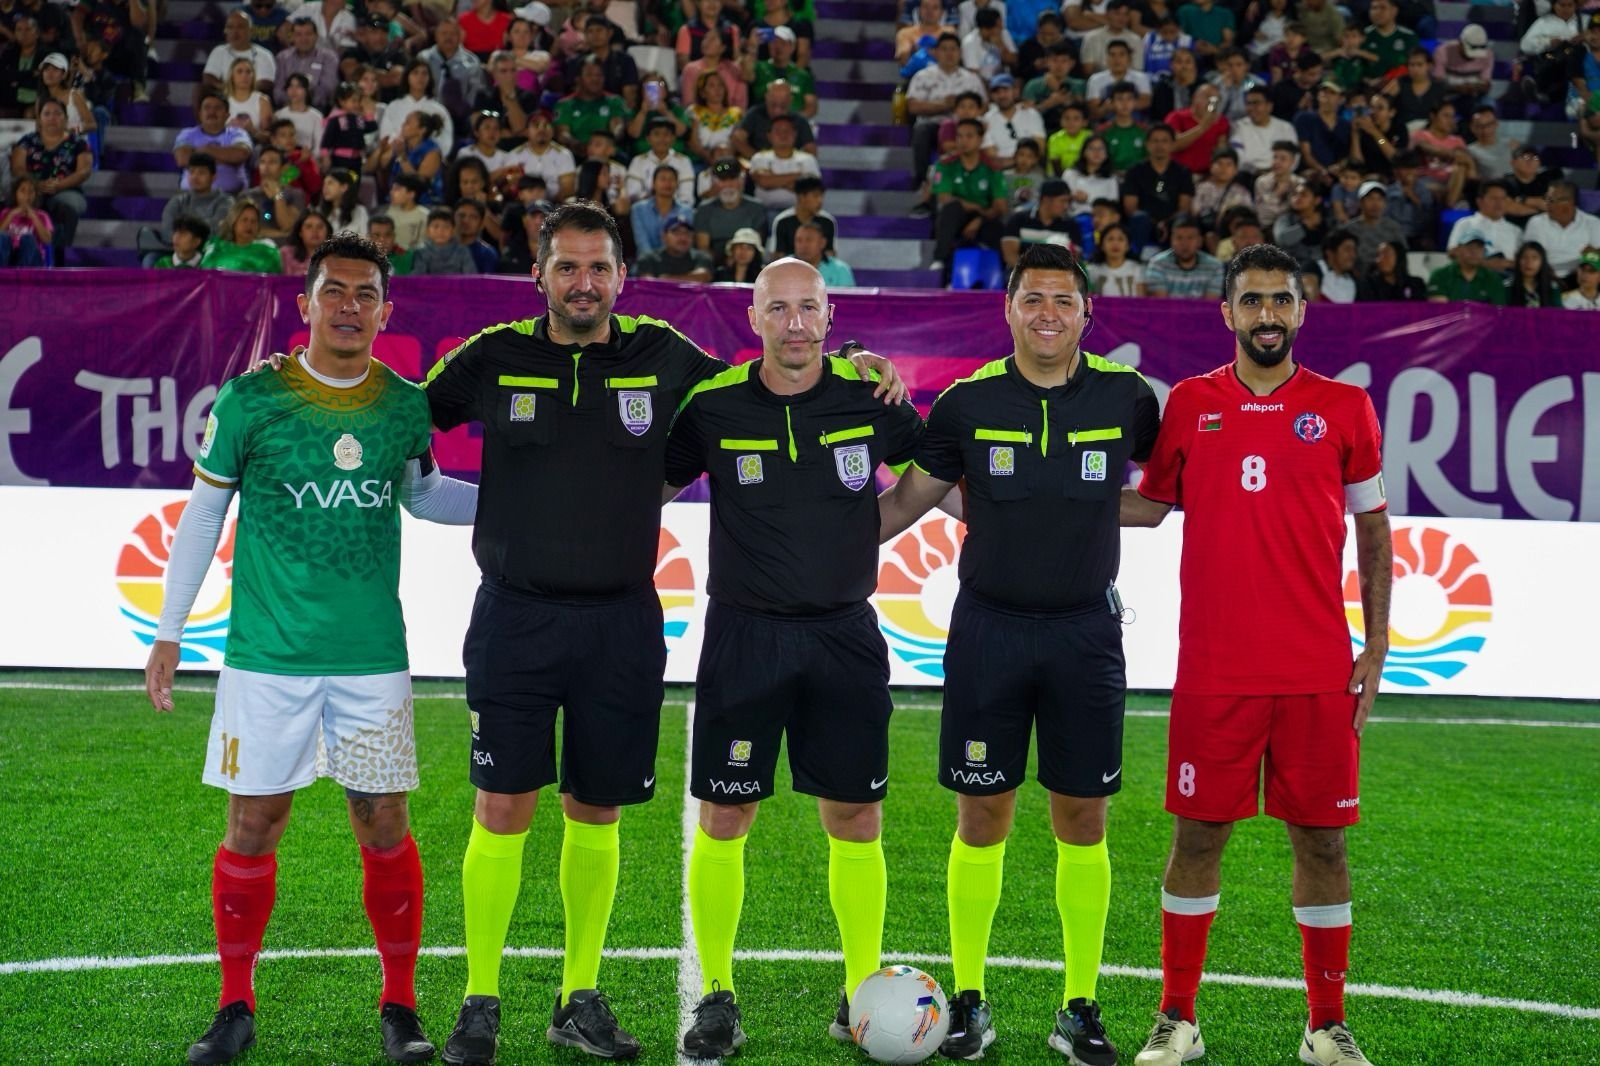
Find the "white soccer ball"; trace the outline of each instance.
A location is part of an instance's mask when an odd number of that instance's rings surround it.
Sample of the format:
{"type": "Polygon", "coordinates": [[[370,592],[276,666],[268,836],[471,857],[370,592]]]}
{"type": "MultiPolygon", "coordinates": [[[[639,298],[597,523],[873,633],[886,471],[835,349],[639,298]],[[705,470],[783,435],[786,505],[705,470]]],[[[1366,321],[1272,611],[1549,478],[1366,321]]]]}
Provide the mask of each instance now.
{"type": "Polygon", "coordinates": [[[919,1063],[933,1056],[948,1034],[950,1019],[947,997],[935,979],[915,967],[900,965],[880,969],[863,980],[851,998],[849,1016],[851,1032],[856,1042],[869,1057],[877,1062],[901,1064],[919,1063]]]}

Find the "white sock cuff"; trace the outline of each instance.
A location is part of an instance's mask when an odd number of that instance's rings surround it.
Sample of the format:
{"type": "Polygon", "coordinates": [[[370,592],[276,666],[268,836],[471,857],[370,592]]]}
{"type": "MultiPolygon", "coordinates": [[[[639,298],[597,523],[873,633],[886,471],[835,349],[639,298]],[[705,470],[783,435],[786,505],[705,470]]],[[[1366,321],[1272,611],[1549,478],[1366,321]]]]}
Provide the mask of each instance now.
{"type": "Polygon", "coordinates": [[[1299,924],[1315,928],[1338,928],[1352,925],[1352,903],[1347,901],[1343,903],[1305,907],[1297,906],[1293,908],[1295,919],[1299,924]]]}
{"type": "Polygon", "coordinates": [[[1195,898],[1175,896],[1162,889],[1162,909],[1167,912],[1182,915],[1204,915],[1214,913],[1218,908],[1221,893],[1195,898]]]}

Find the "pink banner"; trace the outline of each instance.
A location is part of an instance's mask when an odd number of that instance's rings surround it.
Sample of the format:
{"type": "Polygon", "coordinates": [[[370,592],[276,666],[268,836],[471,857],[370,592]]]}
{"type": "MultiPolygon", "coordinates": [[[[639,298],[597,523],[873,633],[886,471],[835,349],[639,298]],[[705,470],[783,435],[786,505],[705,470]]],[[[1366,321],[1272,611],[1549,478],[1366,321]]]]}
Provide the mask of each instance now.
{"type": "MultiPolygon", "coordinates": [[[[284,349],[304,336],[293,280],[219,272],[0,271],[0,483],[127,487],[185,487],[215,388],[257,354],[284,349]]],[[[1384,425],[1386,481],[1397,514],[1600,521],[1600,346],[1593,337],[1597,319],[1578,312],[1488,307],[1476,304],[1313,305],[1295,353],[1311,369],[1368,387],[1384,425]]],[[[836,293],[833,344],[852,338],[895,360],[922,411],[948,382],[1011,350],[1001,293],[856,290],[836,293]]],[[[397,278],[391,294],[397,308],[377,354],[413,379],[459,340],[490,324],[541,314],[543,298],[527,279],[397,278]]],[[[1215,304],[1102,297],[1085,348],[1139,368],[1163,396],[1172,383],[1231,360],[1233,346],[1215,304]]],[[[638,281],[628,283],[617,310],[663,318],[722,358],[741,362],[759,351],[746,317],[747,289],[638,281]]],[[[438,439],[441,465],[469,476],[478,466],[477,428],[465,427],[438,439]]]]}

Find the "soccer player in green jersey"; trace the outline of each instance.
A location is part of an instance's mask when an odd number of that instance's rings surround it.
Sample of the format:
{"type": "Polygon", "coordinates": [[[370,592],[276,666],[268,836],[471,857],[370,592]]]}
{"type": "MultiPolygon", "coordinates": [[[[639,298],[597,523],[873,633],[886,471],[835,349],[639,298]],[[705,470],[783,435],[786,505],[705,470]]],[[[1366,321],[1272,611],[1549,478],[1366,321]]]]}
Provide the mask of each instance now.
{"type": "Polygon", "coordinates": [[[365,904],[382,962],[381,1029],[385,1053],[392,1062],[421,1062],[435,1054],[415,1015],[414,972],[421,932],[422,870],[408,824],[407,793],[418,785],[408,664],[399,592],[400,504],[420,518],[469,525],[476,510],[476,487],[442,478],[432,461],[429,406],[422,392],[371,357],[372,343],[390,317],[388,258],[369,240],[344,233],[324,243],[312,256],[299,306],[311,333],[310,347],[275,373],[244,375],[225,384],[216,398],[195,465],[195,485],[172,544],[161,621],[146,669],[147,693],[157,711],[172,711],[172,677],[181,657],[182,630],[222,532],[230,500],[240,495],[230,626],[203,779],[229,792],[227,829],[213,864],[212,897],[222,974],[221,1005],[210,1028],[188,1051],[189,1063],[227,1063],[255,1042],[253,971],[275,895],[275,848],[287,824],[294,792],[326,774],[345,787],[351,824],[362,851],[365,904]]]}

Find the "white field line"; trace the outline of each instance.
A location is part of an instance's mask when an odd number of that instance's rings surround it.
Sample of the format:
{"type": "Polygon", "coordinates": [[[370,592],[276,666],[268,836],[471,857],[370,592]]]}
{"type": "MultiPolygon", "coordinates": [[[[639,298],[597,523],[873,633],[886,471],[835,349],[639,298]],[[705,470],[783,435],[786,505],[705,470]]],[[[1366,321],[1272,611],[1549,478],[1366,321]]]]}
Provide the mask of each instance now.
{"type": "MultiPolygon", "coordinates": [[[[1480,995],[1473,993],[1352,982],[1345,991],[1353,995],[1474,1008],[1504,1009],[1581,1020],[1600,1020],[1600,1008],[1480,995]]],[[[0,975],[73,972],[181,965],[216,965],[215,953],[114,957],[84,956],[0,963],[0,975]]],[[[606,949],[606,958],[637,960],[680,960],[680,987],[683,983],[683,962],[687,956],[693,969],[691,1008],[698,999],[699,977],[692,950],[686,946],[606,949]]],[[[735,959],[753,963],[773,962],[842,963],[839,951],[785,950],[738,950],[735,959]]],[[[274,949],[261,952],[261,960],[290,959],[375,958],[374,948],[328,948],[324,949],[274,949]]],[[[1282,990],[1301,990],[1301,979],[1206,972],[1203,980],[1210,985],[1231,985],[1282,990]]],[[[988,959],[990,968],[1059,971],[1063,964],[1058,960],[1001,956],[988,959]]],[[[948,954],[885,953],[885,960],[926,966],[949,965],[948,954]]],[[[1161,975],[1157,968],[1103,965],[1102,975],[1158,981],[1161,975]]],[[[561,948],[507,947],[507,957],[557,959],[563,955],[561,948]]],[[[466,952],[461,946],[423,947],[419,954],[429,957],[460,957],[466,952]]]]}
{"type": "MultiPolygon", "coordinates": [[[[1442,717],[1393,717],[1377,715],[1368,719],[1375,724],[1462,726],[1500,726],[1538,728],[1600,729],[1600,720],[1577,720],[1571,721],[1504,718],[1442,717]]],[[[73,692],[144,693],[143,685],[95,685],[0,681],[0,690],[36,690],[73,692]]],[[[416,700],[465,700],[464,690],[417,693],[416,700]]],[[[941,704],[921,701],[896,701],[896,710],[939,711],[941,704]]],[[[1125,712],[1127,717],[1163,719],[1169,717],[1168,711],[1131,709],[1125,712]]],[[[214,694],[214,687],[174,685],[175,693],[214,694]]],[[[685,704],[669,702],[663,705],[677,707],[685,704]]]]}
{"type": "Polygon", "coordinates": [[[700,1062],[682,1053],[682,1039],[693,1021],[693,1012],[701,996],[702,975],[694,940],[689,888],[690,861],[698,823],[698,801],[691,795],[694,704],[692,700],[687,706],[685,733],[686,743],[682,816],[681,820],[682,858],[680,944],[675,953],[678,961],[677,990],[679,1021],[674,1053],[680,1065],[700,1062]]]}

